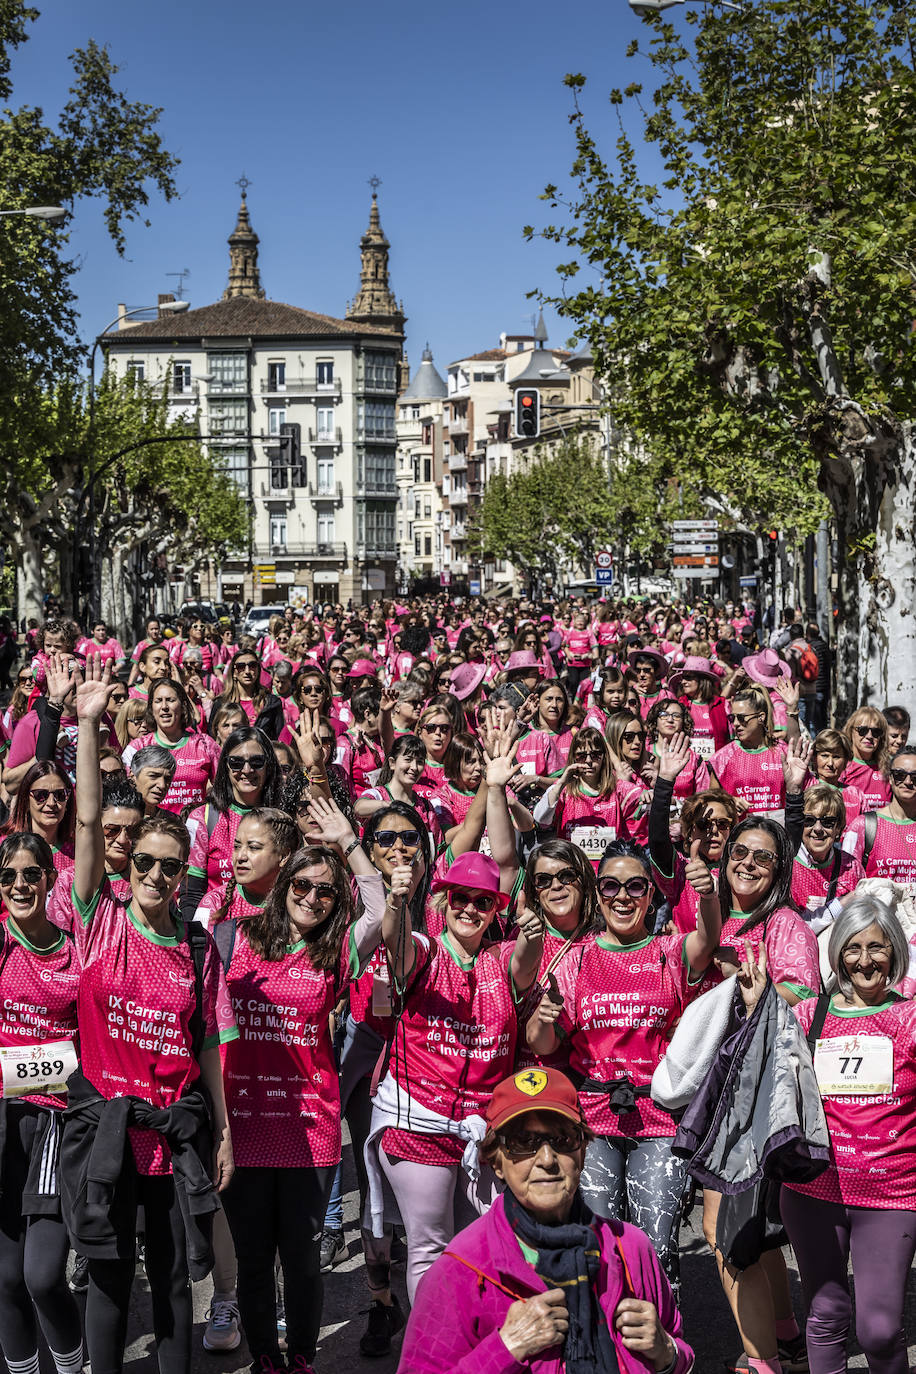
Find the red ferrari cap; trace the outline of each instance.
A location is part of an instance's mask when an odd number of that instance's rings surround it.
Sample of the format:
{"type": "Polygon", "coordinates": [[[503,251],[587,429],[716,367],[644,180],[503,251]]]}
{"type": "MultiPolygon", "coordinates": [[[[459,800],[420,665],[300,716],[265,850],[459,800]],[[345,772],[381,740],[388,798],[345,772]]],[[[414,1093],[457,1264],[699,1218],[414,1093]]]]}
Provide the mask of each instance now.
{"type": "Polygon", "coordinates": [[[556,1068],[535,1068],[521,1071],[502,1081],[495,1090],[486,1111],[487,1126],[496,1131],[510,1121],[530,1111],[557,1113],[578,1124],[582,1124],[583,1119],[575,1087],[568,1077],[556,1068]]]}

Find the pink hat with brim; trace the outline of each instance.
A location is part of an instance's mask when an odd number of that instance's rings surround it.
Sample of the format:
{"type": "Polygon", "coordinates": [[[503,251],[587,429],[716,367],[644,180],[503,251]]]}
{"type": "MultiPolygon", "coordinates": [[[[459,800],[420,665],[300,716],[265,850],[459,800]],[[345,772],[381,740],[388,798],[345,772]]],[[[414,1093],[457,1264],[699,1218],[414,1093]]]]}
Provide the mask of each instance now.
{"type": "Polygon", "coordinates": [[[530,650],[515,650],[510,655],[504,668],[508,672],[527,670],[535,670],[542,676],[546,671],[544,665],[538,657],[530,650]]]}
{"type": "Polygon", "coordinates": [[[464,700],[473,694],[483,681],[487,670],[487,664],[465,663],[452,670],[450,693],[460,700],[464,700]]]}
{"type": "Polygon", "coordinates": [[[672,674],[668,681],[668,687],[677,694],[684,676],[694,676],[706,678],[714,682],[718,682],[717,676],[713,670],[709,659],[699,656],[692,656],[688,655],[675,673],[672,674]]]}
{"type": "Polygon", "coordinates": [[[636,660],[640,658],[648,658],[654,661],[657,665],[660,679],[666,677],[670,666],[664,655],[657,650],[649,648],[639,647],[631,650],[628,656],[628,663],[631,667],[635,667],[636,660]]]}
{"type": "Polygon", "coordinates": [[[492,894],[499,899],[498,909],[505,910],[511,900],[510,895],[499,890],[500,872],[499,867],[493,859],[476,851],[469,851],[457,857],[444,875],[434,880],[430,889],[434,892],[445,891],[451,888],[460,887],[492,894]]]}
{"type": "Polygon", "coordinates": [[[745,657],[740,665],[748,676],[755,682],[766,687],[773,686],[781,678],[791,678],[791,668],[779,655],[774,649],[768,648],[755,655],[749,655],[745,657]]]}
{"type": "Polygon", "coordinates": [[[377,665],[372,661],[366,658],[356,659],[346,675],[348,679],[371,676],[376,677],[378,670],[377,665]]]}

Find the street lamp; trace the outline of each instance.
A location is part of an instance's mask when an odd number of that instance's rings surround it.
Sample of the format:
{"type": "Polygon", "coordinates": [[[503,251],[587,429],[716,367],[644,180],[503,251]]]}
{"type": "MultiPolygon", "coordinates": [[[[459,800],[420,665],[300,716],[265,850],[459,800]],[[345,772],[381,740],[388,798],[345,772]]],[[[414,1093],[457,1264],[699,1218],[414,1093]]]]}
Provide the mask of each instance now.
{"type": "Polygon", "coordinates": [[[17,209],[0,211],[0,216],[8,216],[23,215],[51,222],[63,219],[68,212],[64,207],[56,206],[33,206],[17,209]]]}

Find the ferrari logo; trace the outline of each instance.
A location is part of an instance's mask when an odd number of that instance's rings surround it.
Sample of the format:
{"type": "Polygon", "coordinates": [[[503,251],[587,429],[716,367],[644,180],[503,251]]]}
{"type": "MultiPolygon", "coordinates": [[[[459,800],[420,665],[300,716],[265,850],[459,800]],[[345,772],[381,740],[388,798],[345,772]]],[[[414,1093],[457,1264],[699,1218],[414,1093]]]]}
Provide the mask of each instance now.
{"type": "Polygon", "coordinates": [[[547,1086],[547,1074],[541,1070],[530,1070],[515,1076],[515,1086],[522,1092],[530,1096],[537,1096],[547,1086]]]}

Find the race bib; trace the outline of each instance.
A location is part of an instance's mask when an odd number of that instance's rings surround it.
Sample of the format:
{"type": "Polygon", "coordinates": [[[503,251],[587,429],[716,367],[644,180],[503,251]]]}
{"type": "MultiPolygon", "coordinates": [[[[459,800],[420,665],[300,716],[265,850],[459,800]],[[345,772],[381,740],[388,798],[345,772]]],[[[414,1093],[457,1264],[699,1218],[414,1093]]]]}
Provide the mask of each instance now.
{"type": "Polygon", "coordinates": [[[785,824],[785,813],[784,809],[775,809],[758,813],[782,826],[785,824]]]}
{"type": "Polygon", "coordinates": [[[381,1017],[387,1017],[392,1014],[391,987],[388,978],[378,972],[374,972],[372,982],[371,1011],[374,1016],[381,1017]]]}
{"type": "Polygon", "coordinates": [[[819,1039],[816,1044],[814,1063],[819,1088],[823,1096],[862,1096],[888,1094],[893,1090],[893,1041],[887,1036],[866,1034],[819,1039]]]}
{"type": "Polygon", "coordinates": [[[338,766],[343,765],[346,755],[346,745],[338,745],[335,752],[335,762],[338,766]]]}
{"type": "Polygon", "coordinates": [[[536,765],[534,761],[528,761],[522,763],[520,771],[522,776],[536,776],[536,765]]]}
{"type": "Polygon", "coordinates": [[[692,750],[702,759],[707,760],[712,758],[715,752],[715,743],[714,738],[692,737],[690,743],[692,750]]]}
{"type": "Polygon", "coordinates": [[[367,788],[376,788],[382,769],[378,768],[368,771],[365,776],[367,788]]]}
{"type": "Polygon", "coordinates": [[[607,847],[617,839],[616,827],[599,827],[579,826],[573,828],[571,834],[571,843],[582,850],[586,857],[593,861],[600,861],[607,847]]]}
{"type": "Polygon", "coordinates": [[[33,1093],[58,1094],[67,1092],[67,1080],[78,1067],[77,1053],[73,1040],[60,1040],[44,1043],[0,1048],[0,1065],[4,1098],[13,1098],[33,1093]]]}

